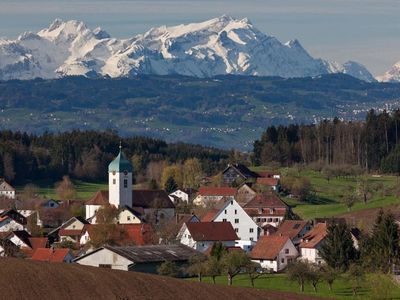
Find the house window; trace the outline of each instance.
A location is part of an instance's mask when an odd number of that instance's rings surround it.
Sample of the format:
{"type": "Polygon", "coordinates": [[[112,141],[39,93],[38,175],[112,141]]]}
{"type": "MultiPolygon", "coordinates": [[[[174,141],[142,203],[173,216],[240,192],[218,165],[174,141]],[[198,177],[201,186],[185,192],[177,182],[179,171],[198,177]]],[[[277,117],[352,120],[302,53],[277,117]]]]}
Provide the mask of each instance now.
{"type": "Polygon", "coordinates": [[[227,219],[223,219],[223,222],[227,222],[227,219]]]}
{"type": "Polygon", "coordinates": [[[272,222],[272,218],[268,218],[267,222],[268,220],[268,222],[272,222]]]}
{"type": "Polygon", "coordinates": [[[225,210],[224,213],[227,214],[227,210],[225,210]]]}
{"type": "Polygon", "coordinates": [[[276,218],[275,217],[274,222],[278,222],[279,220],[280,219],[276,218]]]}
{"type": "Polygon", "coordinates": [[[115,186],[116,183],[116,179],[113,179],[113,183],[115,186]]]}
{"type": "Polygon", "coordinates": [[[129,216],[127,216],[127,221],[130,221],[131,219],[131,217],[129,216]]]}
{"type": "Polygon", "coordinates": [[[285,254],[289,254],[289,249],[285,249],[285,254]]]}
{"type": "Polygon", "coordinates": [[[239,231],[239,229],[237,228],[235,228],[235,232],[238,233],[239,231]]]}
{"type": "Polygon", "coordinates": [[[253,239],[254,238],[250,237],[250,241],[253,241],[253,239]]]}
{"type": "Polygon", "coordinates": [[[127,188],[128,186],[128,180],[126,179],[124,179],[124,188],[127,188]]]}
{"type": "Polygon", "coordinates": [[[235,208],[235,214],[237,214],[237,210],[235,208]]]}
{"type": "Polygon", "coordinates": [[[236,225],[237,224],[239,223],[239,219],[235,219],[234,221],[236,225]]]}
{"type": "Polygon", "coordinates": [[[260,259],[260,263],[263,263],[265,261],[262,259],[260,259]]]}
{"type": "Polygon", "coordinates": [[[285,259],[283,257],[281,260],[281,263],[284,263],[285,261],[285,259]]]}
{"type": "Polygon", "coordinates": [[[251,227],[249,230],[250,233],[253,233],[254,231],[253,227],[252,229],[251,227]]]}
{"type": "Polygon", "coordinates": [[[230,204],[233,205],[233,201],[231,201],[230,204]]]}

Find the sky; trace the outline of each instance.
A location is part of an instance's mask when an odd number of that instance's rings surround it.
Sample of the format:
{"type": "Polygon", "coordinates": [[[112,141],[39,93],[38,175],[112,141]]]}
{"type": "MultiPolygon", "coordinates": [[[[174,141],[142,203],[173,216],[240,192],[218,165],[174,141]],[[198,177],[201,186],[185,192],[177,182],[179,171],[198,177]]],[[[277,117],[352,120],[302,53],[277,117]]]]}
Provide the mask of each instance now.
{"type": "Polygon", "coordinates": [[[100,26],[114,37],[127,38],[146,31],[153,27],[203,21],[224,14],[230,15],[239,19],[248,17],[255,27],[269,35],[273,35],[283,42],[296,38],[312,56],[337,61],[341,63],[350,60],[362,63],[375,75],[381,75],[395,63],[400,60],[400,0],[203,0],[0,0],[0,37],[14,39],[21,33],[27,31],[36,31],[49,26],[54,19],[59,18],[66,20],[74,19],[82,21],[92,28],[100,26]]]}

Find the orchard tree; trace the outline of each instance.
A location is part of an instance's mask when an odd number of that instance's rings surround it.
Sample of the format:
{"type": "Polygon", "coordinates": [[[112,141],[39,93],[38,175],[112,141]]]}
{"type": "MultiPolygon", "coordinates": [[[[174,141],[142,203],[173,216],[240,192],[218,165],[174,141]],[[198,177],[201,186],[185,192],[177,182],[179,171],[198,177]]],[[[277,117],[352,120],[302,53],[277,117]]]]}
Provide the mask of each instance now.
{"type": "Polygon", "coordinates": [[[76,190],[74,185],[71,181],[69,177],[70,176],[64,175],[61,182],[56,183],[55,187],[56,189],[56,193],[62,201],[63,200],[70,200],[76,198],[76,190]]]}
{"type": "Polygon", "coordinates": [[[175,263],[170,261],[164,261],[157,269],[157,271],[159,275],[173,277],[178,277],[179,275],[179,269],[175,263]]]}
{"type": "Polygon", "coordinates": [[[244,252],[240,251],[232,251],[234,252],[229,252],[222,257],[221,260],[222,267],[223,271],[227,274],[228,278],[228,285],[232,285],[233,281],[233,278],[239,274],[242,270],[244,268],[249,264],[250,260],[250,259],[244,252]]]}
{"type": "Polygon", "coordinates": [[[214,256],[210,256],[206,262],[205,263],[205,269],[206,275],[211,277],[213,281],[214,285],[216,282],[216,277],[220,275],[221,275],[222,269],[222,265],[220,261],[214,256]]]}
{"type": "Polygon", "coordinates": [[[300,260],[296,260],[288,265],[287,272],[288,279],[292,281],[297,281],[301,292],[304,292],[304,285],[307,280],[308,280],[310,271],[310,267],[308,262],[300,260]]]}
{"type": "Polygon", "coordinates": [[[188,271],[189,275],[194,275],[198,277],[198,281],[201,282],[202,280],[203,275],[207,272],[207,260],[205,256],[201,254],[196,254],[198,255],[193,255],[189,260],[189,266],[187,269],[187,273],[188,271]]]}

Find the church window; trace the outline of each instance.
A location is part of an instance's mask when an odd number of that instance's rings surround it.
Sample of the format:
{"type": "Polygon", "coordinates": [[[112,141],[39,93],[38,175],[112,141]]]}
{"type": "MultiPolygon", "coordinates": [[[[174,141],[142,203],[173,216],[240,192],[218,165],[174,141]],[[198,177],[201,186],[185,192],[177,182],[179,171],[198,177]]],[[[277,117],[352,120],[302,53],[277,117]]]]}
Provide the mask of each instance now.
{"type": "Polygon", "coordinates": [[[115,186],[116,183],[116,179],[113,179],[113,183],[115,186]]]}
{"type": "Polygon", "coordinates": [[[127,221],[130,221],[131,219],[131,217],[129,216],[127,216],[127,221]]]}
{"type": "Polygon", "coordinates": [[[127,188],[128,186],[128,180],[126,179],[124,179],[124,188],[127,188]]]}

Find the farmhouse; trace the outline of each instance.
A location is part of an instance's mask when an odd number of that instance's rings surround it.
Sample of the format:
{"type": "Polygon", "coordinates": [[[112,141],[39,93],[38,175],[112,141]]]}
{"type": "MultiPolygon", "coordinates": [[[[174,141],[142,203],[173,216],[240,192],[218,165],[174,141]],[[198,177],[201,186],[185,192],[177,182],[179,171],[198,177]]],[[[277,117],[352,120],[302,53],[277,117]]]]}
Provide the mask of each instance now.
{"type": "Polygon", "coordinates": [[[255,179],[260,176],[256,173],[247,168],[245,165],[241,164],[229,164],[226,169],[222,172],[223,180],[226,185],[231,185],[235,183],[240,183],[244,181],[246,181],[250,179],[255,179]]]}
{"type": "Polygon", "coordinates": [[[327,234],[327,223],[317,223],[311,231],[304,235],[299,246],[301,253],[301,258],[308,261],[312,263],[320,264],[323,263],[323,259],[319,256],[319,251],[322,245],[327,234]]]}
{"type": "Polygon", "coordinates": [[[250,254],[251,260],[260,264],[262,268],[269,269],[275,272],[278,272],[282,270],[292,261],[299,255],[298,251],[288,236],[278,235],[273,235],[269,236],[262,236],[258,241],[252,250],[250,254]]]}
{"type": "Polygon", "coordinates": [[[235,247],[235,241],[239,239],[232,226],[230,222],[188,222],[183,225],[181,230],[183,233],[180,238],[180,243],[192,248],[198,251],[203,252],[212,247],[215,242],[221,242],[224,246],[229,247],[235,247]]]}
{"type": "Polygon", "coordinates": [[[2,196],[7,198],[14,199],[15,199],[15,189],[8,183],[3,179],[0,179],[0,197],[2,196]]]}
{"type": "Polygon", "coordinates": [[[260,226],[264,226],[268,224],[273,226],[278,227],[283,220],[285,215],[289,208],[276,194],[271,192],[272,193],[267,193],[258,195],[252,200],[247,203],[244,207],[244,209],[249,216],[260,226]]]}
{"type": "Polygon", "coordinates": [[[280,186],[279,179],[277,178],[263,177],[261,177],[256,179],[256,184],[259,186],[267,188],[265,189],[270,189],[274,191],[279,191],[280,186]]]}
{"type": "Polygon", "coordinates": [[[246,251],[249,251],[254,243],[256,242],[260,234],[260,229],[257,225],[253,220],[238,203],[233,197],[227,197],[222,199],[216,204],[214,208],[207,212],[201,220],[203,222],[230,222],[234,229],[240,240],[236,241],[236,246],[239,246],[246,251]]]}
{"type": "Polygon", "coordinates": [[[311,230],[311,225],[308,221],[300,220],[284,220],[280,225],[276,233],[278,235],[289,236],[293,243],[296,247],[300,244],[301,240],[305,234],[311,230]]]}
{"type": "Polygon", "coordinates": [[[75,243],[79,243],[79,240],[82,233],[85,225],[89,224],[90,223],[83,218],[79,217],[73,217],[68,220],[68,221],[64,222],[61,226],[55,229],[48,234],[50,238],[51,236],[52,241],[57,241],[64,242],[69,241],[75,243]]]}
{"type": "Polygon", "coordinates": [[[257,192],[252,188],[254,185],[254,184],[246,182],[245,181],[238,189],[236,199],[241,205],[245,205],[257,195],[257,192]]]}
{"type": "Polygon", "coordinates": [[[178,244],[176,245],[159,245],[137,246],[122,247],[108,246],[104,246],[75,259],[74,262],[83,265],[122,270],[129,271],[133,271],[156,274],[159,266],[166,261],[174,262],[178,267],[188,263],[191,256],[199,254],[199,252],[184,245],[178,244]]]}

